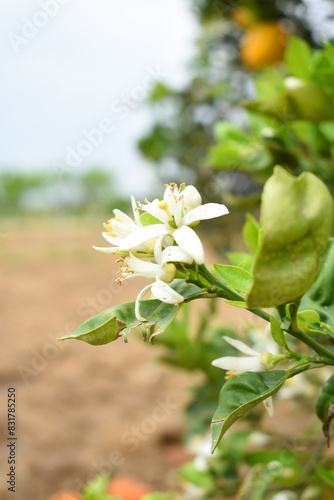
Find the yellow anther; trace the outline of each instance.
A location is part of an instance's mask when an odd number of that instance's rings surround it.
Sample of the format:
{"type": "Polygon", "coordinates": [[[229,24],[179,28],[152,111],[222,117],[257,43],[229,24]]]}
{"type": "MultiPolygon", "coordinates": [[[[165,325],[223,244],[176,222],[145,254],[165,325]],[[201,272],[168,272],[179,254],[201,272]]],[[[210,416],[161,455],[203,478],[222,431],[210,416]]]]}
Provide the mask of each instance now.
{"type": "Polygon", "coordinates": [[[237,372],[236,370],[231,370],[227,371],[225,376],[225,380],[228,380],[232,378],[237,372]]]}

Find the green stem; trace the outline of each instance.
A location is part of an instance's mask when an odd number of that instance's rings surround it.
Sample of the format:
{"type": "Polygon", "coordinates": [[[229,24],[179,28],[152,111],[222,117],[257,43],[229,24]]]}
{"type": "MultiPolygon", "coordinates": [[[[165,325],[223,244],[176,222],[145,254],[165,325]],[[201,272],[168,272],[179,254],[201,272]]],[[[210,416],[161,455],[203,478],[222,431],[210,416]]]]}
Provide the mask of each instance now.
{"type": "Polygon", "coordinates": [[[296,331],[289,329],[287,332],[310,347],[316,352],[320,355],[333,361],[334,359],[334,352],[328,349],[320,344],[310,337],[308,336],[300,330],[296,331]]]}
{"type": "MultiPolygon", "coordinates": [[[[245,301],[244,297],[240,295],[236,292],[230,289],[223,281],[211,274],[204,264],[198,266],[199,273],[211,284],[217,287],[217,296],[224,298],[228,300],[233,300],[242,302],[246,302],[245,301]]],[[[261,309],[247,309],[249,311],[267,321],[270,322],[270,315],[261,309]]]]}
{"type": "Polygon", "coordinates": [[[323,363],[319,363],[321,362],[314,364],[309,364],[301,366],[289,372],[290,376],[289,378],[293,377],[303,372],[307,371],[311,369],[321,368],[325,366],[327,366],[323,363]]]}

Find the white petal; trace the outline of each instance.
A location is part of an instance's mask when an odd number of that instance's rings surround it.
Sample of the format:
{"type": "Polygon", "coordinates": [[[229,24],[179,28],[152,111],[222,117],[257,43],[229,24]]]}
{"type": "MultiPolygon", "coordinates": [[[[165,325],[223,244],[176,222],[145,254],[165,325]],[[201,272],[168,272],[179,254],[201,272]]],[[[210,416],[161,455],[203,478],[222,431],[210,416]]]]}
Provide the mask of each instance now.
{"type": "Polygon", "coordinates": [[[161,263],[162,265],[169,262],[181,262],[189,264],[193,264],[193,258],[182,248],[178,246],[169,246],[163,250],[161,263]]]}
{"type": "Polygon", "coordinates": [[[212,361],[212,365],[226,370],[234,370],[242,372],[247,371],[263,371],[264,367],[260,361],[260,356],[246,357],[241,357],[225,356],[212,361]]]}
{"type": "Polygon", "coordinates": [[[137,226],[140,227],[142,227],[142,225],[140,221],[140,217],[139,210],[135,199],[132,195],[131,197],[132,207],[135,221],[137,226]]]}
{"type": "Polygon", "coordinates": [[[176,205],[175,207],[174,214],[174,219],[177,227],[180,227],[182,224],[182,211],[183,203],[181,199],[176,205]]]}
{"type": "Polygon", "coordinates": [[[269,415],[270,416],[272,417],[274,413],[273,400],[271,396],[270,397],[264,400],[263,399],[263,404],[269,415]]]}
{"type": "Polygon", "coordinates": [[[177,244],[187,252],[194,259],[197,264],[203,264],[205,260],[204,252],[203,247],[201,241],[197,235],[192,229],[184,225],[177,229],[173,232],[173,236],[177,244]]]}
{"type": "Polygon", "coordinates": [[[139,229],[134,225],[134,229],[133,227],[128,225],[123,222],[113,219],[111,223],[112,228],[117,237],[123,239],[135,230],[139,229]]]}
{"type": "Polygon", "coordinates": [[[102,252],[109,253],[114,253],[118,251],[118,247],[99,247],[93,246],[94,249],[102,252]]]}
{"type": "Polygon", "coordinates": [[[117,237],[114,237],[109,235],[105,232],[103,232],[102,235],[105,239],[107,241],[111,244],[117,246],[118,246],[122,243],[122,239],[117,237]]]}
{"type": "Polygon", "coordinates": [[[163,199],[167,202],[168,206],[169,209],[172,215],[174,215],[177,202],[179,198],[179,189],[175,188],[173,189],[169,186],[168,186],[165,191],[163,199]]]}
{"type": "Polygon", "coordinates": [[[136,257],[130,252],[130,258],[126,260],[128,268],[133,270],[138,275],[145,277],[149,279],[155,279],[157,275],[161,272],[161,266],[155,263],[144,261],[136,257]]]}
{"type": "Polygon", "coordinates": [[[200,194],[197,189],[193,186],[192,185],[188,185],[184,190],[182,193],[183,197],[183,205],[184,211],[185,213],[189,212],[202,204],[202,199],[200,194]]]}
{"type": "Polygon", "coordinates": [[[180,303],[184,301],[184,297],[178,293],[169,286],[158,278],[157,278],[155,283],[153,283],[151,290],[153,295],[159,300],[168,304],[176,304],[180,303]]]}
{"type": "Polygon", "coordinates": [[[126,237],[122,242],[120,246],[120,250],[128,250],[137,246],[151,239],[170,233],[170,229],[166,225],[162,224],[153,224],[155,225],[146,226],[139,229],[133,232],[126,237]]]}
{"type": "Polygon", "coordinates": [[[154,257],[156,261],[158,264],[162,264],[162,243],[164,236],[160,236],[156,241],[154,245],[154,257]]]}
{"type": "Polygon", "coordinates": [[[162,222],[168,224],[169,220],[168,216],[165,211],[161,209],[157,206],[158,200],[154,201],[154,202],[143,205],[142,210],[147,212],[162,222]]]}
{"type": "Polygon", "coordinates": [[[222,204],[214,203],[210,203],[208,204],[202,205],[195,208],[186,214],[183,219],[183,224],[188,225],[192,223],[197,221],[210,219],[222,216],[228,214],[229,212],[226,206],[222,204]]]}
{"type": "Polygon", "coordinates": [[[241,352],[252,356],[260,356],[261,354],[248,346],[243,342],[239,340],[227,336],[223,336],[222,338],[231,345],[237,349],[241,352]]]}
{"type": "Polygon", "coordinates": [[[138,228],[137,227],[134,221],[127,215],[120,210],[118,209],[114,209],[113,211],[115,216],[134,230],[138,228]]]}
{"type": "Polygon", "coordinates": [[[148,291],[151,287],[152,285],[150,284],[142,289],[140,293],[138,294],[135,305],[135,312],[136,318],[140,321],[144,322],[147,321],[147,320],[140,315],[140,304],[144,296],[148,291]]]}

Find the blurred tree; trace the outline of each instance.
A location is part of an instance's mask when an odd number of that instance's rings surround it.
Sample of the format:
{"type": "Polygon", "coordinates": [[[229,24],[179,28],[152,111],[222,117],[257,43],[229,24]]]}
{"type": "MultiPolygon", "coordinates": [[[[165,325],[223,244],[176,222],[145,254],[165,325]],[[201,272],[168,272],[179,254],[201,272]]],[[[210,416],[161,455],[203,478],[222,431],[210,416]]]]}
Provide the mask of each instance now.
{"type": "MultiPolygon", "coordinates": [[[[334,13],[334,5],[324,0],[276,0],[192,0],[192,8],[201,24],[201,33],[197,43],[197,54],[190,64],[190,81],[182,90],[173,90],[160,81],[152,90],[149,100],[157,117],[156,123],[148,134],[139,141],[139,147],[143,155],[156,164],[164,181],[177,181],[196,182],[207,199],[220,198],[222,190],[244,195],[245,190],[255,202],[259,199],[261,184],[267,175],[250,176],[248,170],[230,173],[214,171],[207,166],[218,166],[212,156],[215,152],[211,151],[207,162],[207,148],[215,142],[214,125],[218,121],[231,122],[246,131],[249,126],[247,114],[240,104],[241,100],[255,98],[254,86],[251,81],[254,72],[270,66],[278,70],[271,73],[271,88],[282,90],[283,80],[279,73],[284,71],[283,54],[291,35],[295,35],[307,41],[313,48],[319,45],[319,33],[323,32],[323,36],[334,36],[334,23],[330,24],[331,17],[334,13]],[[214,188],[217,183],[222,189],[214,188]]],[[[270,171],[272,161],[287,161],[289,165],[296,165],[296,159],[290,148],[286,149],[277,138],[259,136],[259,128],[251,130],[251,137],[239,137],[236,142],[243,140],[251,149],[250,162],[260,170],[270,171]]],[[[235,153],[232,147],[221,147],[220,158],[224,157],[224,163],[233,162],[235,153]]],[[[285,127],[281,119],[280,128],[285,127]]],[[[239,135],[243,135],[243,131],[239,129],[239,135]]]]}

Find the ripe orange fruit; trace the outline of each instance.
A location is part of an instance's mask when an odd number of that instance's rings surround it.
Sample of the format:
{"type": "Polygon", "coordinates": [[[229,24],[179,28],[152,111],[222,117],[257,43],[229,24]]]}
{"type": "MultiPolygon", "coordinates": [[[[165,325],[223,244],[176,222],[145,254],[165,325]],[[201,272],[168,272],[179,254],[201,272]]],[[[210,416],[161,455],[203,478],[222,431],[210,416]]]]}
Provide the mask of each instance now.
{"type": "Polygon", "coordinates": [[[80,496],[76,493],[72,491],[61,491],[49,497],[49,500],[80,500],[80,496]]]}
{"type": "Polygon", "coordinates": [[[142,496],[146,495],[151,491],[147,485],[137,482],[127,477],[118,477],[110,481],[107,492],[108,494],[120,497],[124,500],[140,500],[142,496]]]}
{"type": "Polygon", "coordinates": [[[282,59],[288,39],[288,33],[281,27],[280,22],[272,21],[270,22],[262,22],[256,24],[244,33],[241,43],[240,54],[242,62],[248,69],[259,69],[277,62],[282,59]]]}

